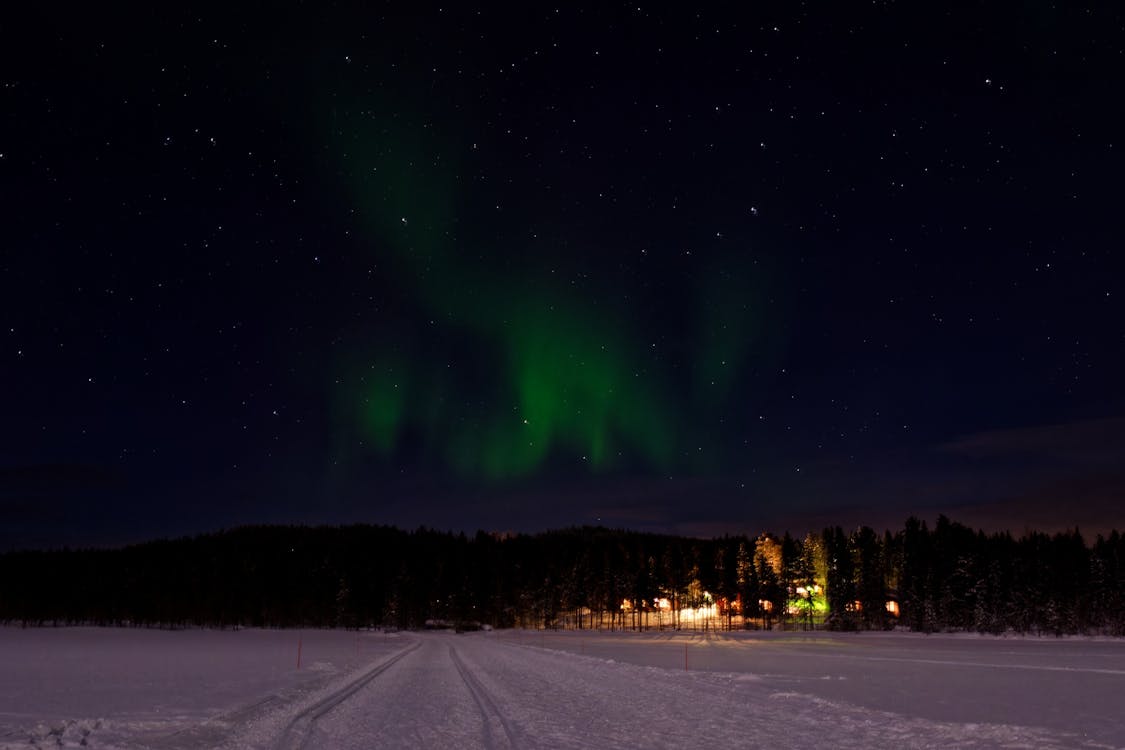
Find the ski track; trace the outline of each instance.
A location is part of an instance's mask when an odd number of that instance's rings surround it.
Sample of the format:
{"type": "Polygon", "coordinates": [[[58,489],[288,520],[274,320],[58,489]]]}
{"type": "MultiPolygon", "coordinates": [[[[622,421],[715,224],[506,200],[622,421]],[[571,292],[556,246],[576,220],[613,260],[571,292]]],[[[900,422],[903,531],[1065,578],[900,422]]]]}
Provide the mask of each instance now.
{"type": "Polygon", "coordinates": [[[1115,669],[1074,667],[1004,663],[974,662],[958,660],[946,660],[893,657],[838,655],[828,655],[827,658],[856,660],[874,662],[878,661],[891,662],[991,669],[1005,669],[1058,672],[1097,674],[1125,676],[1125,670],[1115,669]]]}
{"type": "Polygon", "coordinates": [[[509,723],[504,714],[490,697],[484,688],[466,667],[453,644],[449,648],[449,655],[462,680],[479,708],[484,722],[484,747],[488,750],[498,750],[502,747],[529,749],[534,745],[526,739],[519,730],[509,723]],[[505,744],[497,744],[495,728],[498,724],[506,740],[505,744]]]}
{"type": "Polygon", "coordinates": [[[828,745],[845,750],[883,746],[910,748],[1125,748],[1125,649],[1118,643],[1073,643],[826,636],[810,634],[752,638],[713,633],[430,633],[396,636],[407,642],[366,644],[382,650],[358,669],[336,675],[325,666],[314,680],[246,695],[239,706],[195,720],[141,712],[95,720],[46,720],[29,733],[0,734],[0,749],[58,747],[263,750],[402,748],[484,750],[680,748],[710,744],[738,747],[804,748],[828,745]]]}
{"type": "Polygon", "coordinates": [[[276,744],[276,750],[304,750],[316,727],[317,722],[342,703],[352,697],[376,678],[422,646],[419,640],[412,644],[388,659],[381,662],[357,678],[353,680],[299,712],[289,721],[276,744]]]}

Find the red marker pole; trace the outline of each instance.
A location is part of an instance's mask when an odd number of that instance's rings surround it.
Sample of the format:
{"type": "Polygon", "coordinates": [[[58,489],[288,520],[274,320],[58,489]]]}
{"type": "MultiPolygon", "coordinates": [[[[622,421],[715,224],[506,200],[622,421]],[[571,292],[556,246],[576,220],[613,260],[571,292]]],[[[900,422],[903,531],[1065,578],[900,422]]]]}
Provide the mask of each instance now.
{"type": "Polygon", "coordinates": [[[684,671],[688,671],[689,667],[688,656],[688,645],[689,644],[685,643],[684,648],[684,671]]]}
{"type": "Polygon", "coordinates": [[[302,640],[299,636],[298,644],[296,669],[300,669],[301,664],[302,646],[302,640]]]}

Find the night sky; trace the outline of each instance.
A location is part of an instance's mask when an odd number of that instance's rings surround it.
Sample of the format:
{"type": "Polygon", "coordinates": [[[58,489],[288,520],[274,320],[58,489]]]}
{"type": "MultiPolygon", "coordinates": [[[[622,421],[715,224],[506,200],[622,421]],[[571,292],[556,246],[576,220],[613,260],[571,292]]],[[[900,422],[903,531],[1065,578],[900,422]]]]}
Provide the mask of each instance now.
{"type": "Polygon", "coordinates": [[[0,124],[0,548],[127,542],[253,523],[386,523],[410,527],[532,531],[582,523],[700,535],[815,529],[827,523],[897,528],[910,513],[994,529],[1125,528],[1125,272],[1122,173],[1125,166],[1125,13],[1119,3],[930,4],[782,2],[737,11],[610,4],[466,8],[376,4],[366,10],[313,3],[296,12],[267,6],[150,5],[115,16],[102,7],[3,20],[0,124]]]}

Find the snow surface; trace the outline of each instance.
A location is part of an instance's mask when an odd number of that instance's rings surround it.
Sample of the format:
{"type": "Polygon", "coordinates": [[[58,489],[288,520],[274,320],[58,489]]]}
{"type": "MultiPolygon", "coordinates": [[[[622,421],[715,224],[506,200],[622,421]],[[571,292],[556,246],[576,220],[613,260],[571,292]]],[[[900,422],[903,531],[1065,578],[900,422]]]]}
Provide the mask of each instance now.
{"type": "Polygon", "coordinates": [[[0,748],[78,746],[84,738],[91,747],[147,747],[175,733],[198,733],[202,724],[209,732],[191,747],[212,747],[251,705],[287,705],[402,647],[406,640],[397,634],[283,630],[172,630],[114,628],[7,628],[0,628],[0,748]],[[301,669],[297,669],[298,645],[301,652],[301,669]]]}
{"type": "Polygon", "coordinates": [[[87,628],[0,629],[0,748],[79,746],[110,748],[396,748],[612,748],[708,746],[801,748],[960,747],[1125,748],[1125,642],[1116,640],[927,636],[904,633],[618,633],[505,631],[459,635],[449,633],[393,634],[334,631],[173,631],[87,628]],[[297,641],[301,641],[302,668],[296,669],[297,641]]]}

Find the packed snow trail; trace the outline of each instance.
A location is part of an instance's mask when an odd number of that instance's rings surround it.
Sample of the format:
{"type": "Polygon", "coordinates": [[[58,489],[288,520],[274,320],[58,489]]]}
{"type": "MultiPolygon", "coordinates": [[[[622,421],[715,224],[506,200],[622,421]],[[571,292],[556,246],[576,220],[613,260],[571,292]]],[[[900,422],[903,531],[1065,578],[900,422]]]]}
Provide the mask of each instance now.
{"type": "MultiPolygon", "coordinates": [[[[988,748],[1011,747],[1060,748],[1125,746],[1125,736],[1118,743],[1084,736],[1079,732],[979,721],[941,721],[818,696],[808,679],[732,672],[708,672],[635,665],[526,645],[493,635],[424,634],[420,645],[319,715],[302,741],[305,747],[360,748],[444,748],[498,750],[513,748],[614,748],[707,746],[798,748],[829,745],[839,748],[869,748],[874,746],[988,748]]],[[[854,682],[844,691],[862,692],[863,686],[854,682]]],[[[232,746],[251,746],[249,740],[236,738],[232,746]]]]}
{"type": "Polygon", "coordinates": [[[498,750],[544,748],[681,748],[685,746],[867,748],[881,746],[924,748],[1125,748],[1125,641],[1113,639],[1036,639],[906,634],[758,633],[742,634],[543,632],[385,634],[332,631],[153,632],[119,629],[0,630],[0,750],[54,747],[263,750],[306,748],[441,748],[498,750]],[[303,660],[298,670],[294,659],[303,641],[303,660]]]}
{"type": "Polygon", "coordinates": [[[501,726],[505,719],[493,709],[489,715],[480,698],[460,672],[453,649],[460,639],[453,636],[430,635],[419,637],[420,646],[404,656],[350,697],[319,717],[306,738],[304,746],[310,748],[365,749],[378,747],[455,748],[486,748],[498,750],[512,746],[501,726]]]}
{"type": "Polygon", "coordinates": [[[497,734],[494,727],[499,726],[509,747],[530,747],[532,743],[522,736],[522,732],[507,721],[487,692],[467,668],[459,655],[455,646],[451,644],[449,648],[449,654],[463,681],[472,694],[484,720],[484,745],[490,749],[501,745],[496,740],[497,734]]]}
{"type": "Polygon", "coordinates": [[[302,750],[307,746],[319,720],[352,696],[370,682],[421,646],[421,643],[415,642],[386,661],[381,662],[358,677],[344,684],[297,713],[288,723],[278,743],[278,750],[302,750]]]}

